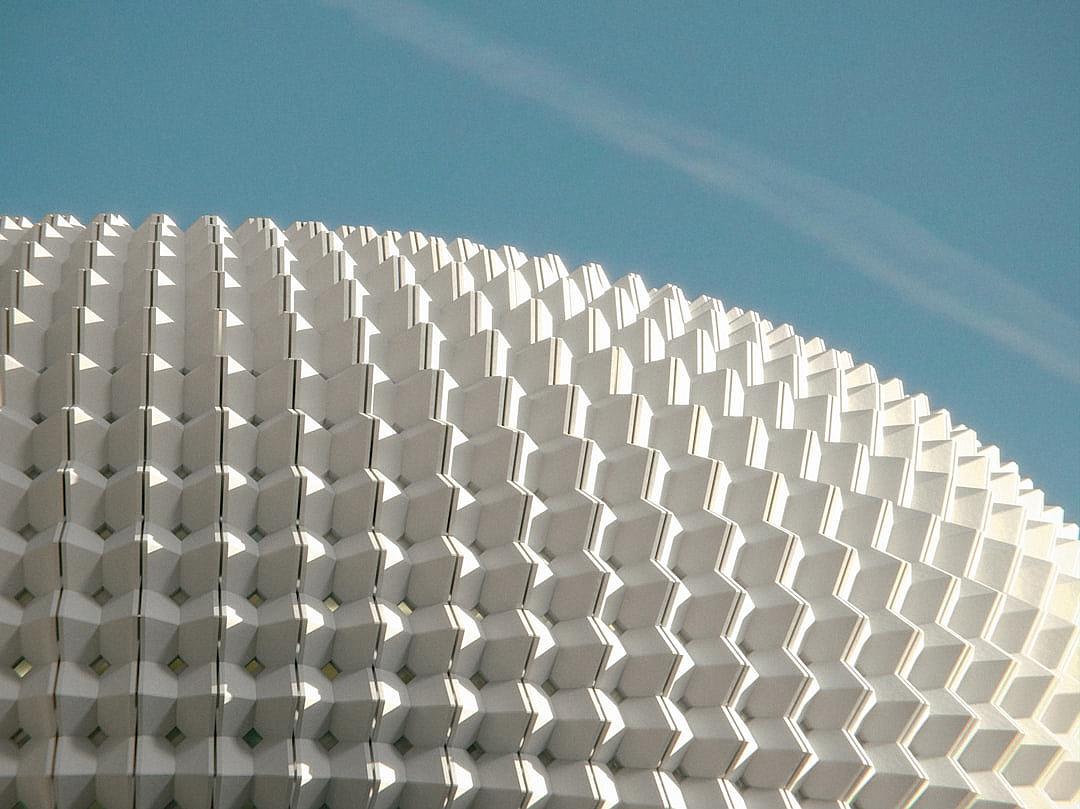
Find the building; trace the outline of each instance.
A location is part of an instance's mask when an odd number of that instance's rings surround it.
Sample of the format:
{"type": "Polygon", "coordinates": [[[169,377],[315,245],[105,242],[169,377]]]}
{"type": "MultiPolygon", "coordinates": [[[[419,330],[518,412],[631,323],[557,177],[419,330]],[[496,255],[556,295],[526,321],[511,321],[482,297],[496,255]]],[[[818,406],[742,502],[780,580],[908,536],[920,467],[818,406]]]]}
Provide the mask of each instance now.
{"type": "Polygon", "coordinates": [[[234,230],[212,215],[183,231],[165,215],[134,228],[116,214],[90,221],[0,219],[0,751],[0,809],[200,809],[676,807],[680,809],[1066,807],[1080,802],[1080,546],[1075,525],[975,432],[843,352],[708,296],[689,301],[676,286],[650,289],[634,274],[612,282],[596,264],[569,271],[558,257],[372,229],[250,219],[234,230]]]}

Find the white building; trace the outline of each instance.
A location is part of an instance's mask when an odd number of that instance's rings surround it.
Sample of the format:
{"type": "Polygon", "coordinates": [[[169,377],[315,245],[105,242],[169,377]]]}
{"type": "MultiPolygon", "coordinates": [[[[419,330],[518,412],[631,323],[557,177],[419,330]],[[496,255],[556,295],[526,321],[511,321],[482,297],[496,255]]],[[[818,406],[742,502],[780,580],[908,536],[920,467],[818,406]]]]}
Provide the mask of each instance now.
{"type": "Polygon", "coordinates": [[[688,301],[675,286],[652,290],[633,274],[612,283],[597,264],[569,271],[558,257],[372,229],[248,220],[234,231],[212,216],[183,231],[165,215],[134,228],[114,214],[84,224],[57,214],[40,221],[0,218],[0,809],[392,808],[593,809],[1068,807],[1080,802],[1080,544],[1075,527],[994,447],[847,353],[709,297],[688,301]]]}

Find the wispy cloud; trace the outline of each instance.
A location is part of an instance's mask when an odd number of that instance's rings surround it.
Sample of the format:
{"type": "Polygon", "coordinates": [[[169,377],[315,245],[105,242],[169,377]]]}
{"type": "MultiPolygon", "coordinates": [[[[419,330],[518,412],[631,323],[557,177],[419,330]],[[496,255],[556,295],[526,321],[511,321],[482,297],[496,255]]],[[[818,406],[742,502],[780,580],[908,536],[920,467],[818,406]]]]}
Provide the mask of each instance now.
{"type": "Polygon", "coordinates": [[[1080,384],[1080,359],[1075,355],[1080,325],[1066,313],[1000,271],[947,244],[918,223],[877,200],[789,166],[718,135],[625,102],[558,65],[547,62],[516,44],[500,41],[418,3],[381,0],[327,0],[331,4],[348,10],[358,23],[512,95],[532,101],[588,133],[629,154],[657,161],[703,186],[740,199],[764,211],[858,271],[886,286],[908,301],[984,336],[1073,384],[1080,384]]]}

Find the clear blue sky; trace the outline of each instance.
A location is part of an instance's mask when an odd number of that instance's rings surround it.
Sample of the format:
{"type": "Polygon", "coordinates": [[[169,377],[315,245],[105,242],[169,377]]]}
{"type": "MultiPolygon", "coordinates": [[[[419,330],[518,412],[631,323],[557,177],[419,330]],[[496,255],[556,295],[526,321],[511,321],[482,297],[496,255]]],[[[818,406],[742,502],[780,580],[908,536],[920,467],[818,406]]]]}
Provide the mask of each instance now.
{"type": "MultiPolygon", "coordinates": [[[[997,445],[1076,520],[1080,498],[1080,314],[1080,6],[1075,3],[864,4],[695,4],[664,12],[616,3],[454,3],[449,12],[459,34],[494,46],[505,60],[497,69],[440,53],[429,14],[413,8],[422,23],[316,3],[12,3],[0,17],[0,211],[38,217],[47,211],[119,211],[133,221],[162,209],[186,226],[200,213],[219,212],[235,223],[252,214],[413,229],[562,254],[568,263],[598,259],[613,275],[638,270],[653,284],[669,280],[819,336],[894,375],[997,445]],[[1042,318],[1040,305],[1022,305],[1023,333],[1045,327],[1040,346],[1056,342],[1065,364],[1056,370],[889,284],[837,253],[832,231],[848,222],[862,236],[859,205],[831,213],[821,238],[785,219],[792,186],[780,183],[778,209],[763,204],[698,176],[636,140],[656,123],[666,144],[685,130],[694,155],[746,146],[783,173],[855,192],[913,220],[968,262],[968,275],[954,274],[952,257],[923,269],[963,298],[963,280],[992,272],[971,299],[971,311],[1006,311],[1023,297],[1000,276],[1058,307],[1058,315],[1042,318]],[[522,71],[504,58],[508,48],[522,54],[522,71]]],[[[893,221],[873,215],[880,232],[893,221]]]]}

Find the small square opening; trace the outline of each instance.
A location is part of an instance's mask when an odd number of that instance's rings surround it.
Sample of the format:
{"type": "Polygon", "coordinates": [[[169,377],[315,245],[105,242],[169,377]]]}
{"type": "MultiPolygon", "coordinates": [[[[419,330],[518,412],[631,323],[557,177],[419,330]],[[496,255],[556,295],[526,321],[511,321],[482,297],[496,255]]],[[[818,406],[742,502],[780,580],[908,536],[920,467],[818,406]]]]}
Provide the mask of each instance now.
{"type": "Polygon", "coordinates": [[[253,726],[242,737],[244,741],[250,748],[254,749],[261,742],[263,738],[253,726]]]}
{"type": "Polygon", "coordinates": [[[99,654],[90,664],[90,667],[99,677],[105,674],[110,667],[109,661],[99,654]]]}

